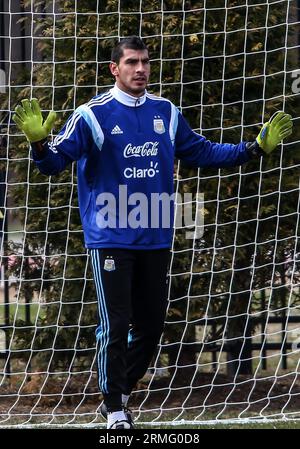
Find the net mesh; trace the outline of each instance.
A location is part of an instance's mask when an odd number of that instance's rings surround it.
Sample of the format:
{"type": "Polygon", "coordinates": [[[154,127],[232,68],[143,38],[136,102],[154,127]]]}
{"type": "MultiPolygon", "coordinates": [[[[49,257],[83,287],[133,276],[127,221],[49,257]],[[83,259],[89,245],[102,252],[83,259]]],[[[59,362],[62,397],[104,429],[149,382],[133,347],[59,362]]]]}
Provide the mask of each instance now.
{"type": "Polygon", "coordinates": [[[12,111],[22,98],[38,97],[45,114],[52,109],[59,113],[54,135],[76,107],[114,84],[108,69],[111,50],[120,37],[136,34],[142,36],[150,50],[152,71],[149,90],[170,99],[180,109],[195,131],[214,141],[235,142],[254,139],[263,123],[277,110],[281,109],[293,115],[294,134],[268,158],[231,169],[187,169],[178,162],[175,166],[175,189],[177,193],[193,192],[192,207],[197,207],[196,194],[204,194],[204,204],[200,211],[204,218],[203,235],[195,232],[193,238],[186,239],[187,225],[177,226],[173,238],[169,291],[169,305],[164,334],[148,371],[132,395],[131,405],[139,422],[214,422],[231,419],[239,420],[298,417],[300,408],[299,359],[300,324],[299,303],[299,96],[300,89],[299,56],[299,2],[292,0],[277,1],[189,0],[124,2],[119,0],[19,1],[0,1],[0,183],[1,279],[0,302],[0,425],[59,424],[102,424],[98,409],[102,395],[98,392],[95,360],[96,298],[88,255],[84,249],[77,199],[76,171],[74,165],[58,176],[45,177],[35,168],[26,142],[11,120],[12,111]]]}

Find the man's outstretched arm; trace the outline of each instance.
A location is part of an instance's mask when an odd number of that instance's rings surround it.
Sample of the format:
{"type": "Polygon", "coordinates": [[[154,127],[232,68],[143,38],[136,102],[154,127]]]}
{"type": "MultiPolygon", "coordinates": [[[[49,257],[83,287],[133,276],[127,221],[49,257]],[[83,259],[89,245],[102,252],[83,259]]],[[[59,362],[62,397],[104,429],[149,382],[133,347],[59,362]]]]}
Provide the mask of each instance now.
{"type": "Polygon", "coordinates": [[[13,119],[18,127],[25,135],[31,146],[32,150],[33,158],[41,172],[47,175],[53,175],[63,171],[67,164],[80,159],[84,152],[92,146],[92,135],[91,130],[84,116],[84,107],[79,107],[69,118],[62,129],[53,142],[48,141],[48,137],[53,127],[56,115],[55,112],[51,111],[44,122],[39,104],[37,99],[30,100],[22,100],[22,105],[17,105],[13,119]]]}
{"type": "Polygon", "coordinates": [[[52,175],[58,173],[63,170],[70,161],[70,159],[63,154],[54,153],[49,151],[48,136],[53,128],[56,117],[56,113],[52,110],[44,121],[38,100],[34,98],[31,100],[25,99],[21,101],[21,105],[18,105],[15,109],[15,113],[12,118],[20,130],[23,132],[31,146],[33,153],[33,157],[37,164],[39,166],[40,161],[44,161],[42,167],[39,167],[44,174],[52,175]],[[43,170],[43,166],[48,167],[43,170]]]}
{"type": "Polygon", "coordinates": [[[182,160],[189,165],[195,167],[215,167],[219,168],[224,167],[238,166],[253,158],[269,154],[274,150],[280,142],[291,134],[293,125],[291,116],[279,110],[268,122],[264,124],[257,137],[253,142],[241,142],[236,145],[227,143],[223,144],[211,142],[200,135],[193,132],[181,114],[178,114],[178,124],[175,141],[176,151],[176,157],[182,160]]]}

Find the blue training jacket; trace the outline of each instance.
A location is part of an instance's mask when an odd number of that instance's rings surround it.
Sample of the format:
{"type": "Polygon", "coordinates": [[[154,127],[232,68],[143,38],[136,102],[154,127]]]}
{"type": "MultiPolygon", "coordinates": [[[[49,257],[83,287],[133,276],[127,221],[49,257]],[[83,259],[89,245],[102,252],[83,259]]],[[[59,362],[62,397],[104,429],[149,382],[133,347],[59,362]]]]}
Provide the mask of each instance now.
{"type": "Polygon", "coordinates": [[[80,213],[84,232],[86,248],[114,248],[149,249],[167,248],[171,246],[173,225],[174,206],[172,201],[169,210],[162,210],[162,203],[158,201],[160,210],[158,214],[157,208],[151,212],[150,201],[162,194],[171,196],[173,192],[173,174],[175,157],[194,167],[227,167],[240,165],[252,158],[246,148],[246,141],[236,145],[213,143],[193,131],[177,108],[168,100],[146,93],[140,98],[133,97],[122,91],[116,86],[104,94],[97,96],[75,110],[53,142],[47,145],[42,160],[33,150],[33,157],[41,172],[48,175],[57,174],[73,161],[77,161],[78,189],[80,213]],[[161,217],[159,213],[168,215],[169,222],[161,217]]]}

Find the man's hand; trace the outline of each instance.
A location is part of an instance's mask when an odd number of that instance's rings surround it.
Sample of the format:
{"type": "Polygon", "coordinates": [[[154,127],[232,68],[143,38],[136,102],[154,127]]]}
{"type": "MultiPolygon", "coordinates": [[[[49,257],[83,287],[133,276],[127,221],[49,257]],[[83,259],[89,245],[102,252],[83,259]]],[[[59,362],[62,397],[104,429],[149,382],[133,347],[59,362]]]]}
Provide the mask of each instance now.
{"type": "Polygon", "coordinates": [[[38,101],[38,100],[34,98],[31,101],[27,99],[21,101],[22,105],[18,105],[15,109],[15,113],[12,118],[20,130],[23,132],[30,143],[38,142],[46,138],[52,130],[56,116],[56,112],[51,111],[44,122],[38,101]]]}
{"type": "Polygon", "coordinates": [[[271,118],[269,122],[265,123],[256,139],[259,146],[264,152],[268,154],[272,152],[280,142],[291,134],[293,125],[292,118],[289,114],[287,114],[282,111],[277,111],[271,118]]]}

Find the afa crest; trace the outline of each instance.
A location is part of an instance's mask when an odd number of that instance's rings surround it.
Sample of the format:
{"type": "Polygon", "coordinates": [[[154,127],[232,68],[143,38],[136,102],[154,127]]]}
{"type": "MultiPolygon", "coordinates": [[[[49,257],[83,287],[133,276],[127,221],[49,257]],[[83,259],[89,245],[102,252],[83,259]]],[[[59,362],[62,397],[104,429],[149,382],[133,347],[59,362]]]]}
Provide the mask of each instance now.
{"type": "Polygon", "coordinates": [[[154,131],[159,134],[161,134],[165,132],[165,128],[163,120],[159,118],[154,118],[153,125],[154,123],[154,131]]]}
{"type": "Polygon", "coordinates": [[[104,270],[109,271],[114,271],[115,269],[115,263],[114,259],[110,258],[106,258],[108,259],[105,259],[104,264],[104,270]]]}

